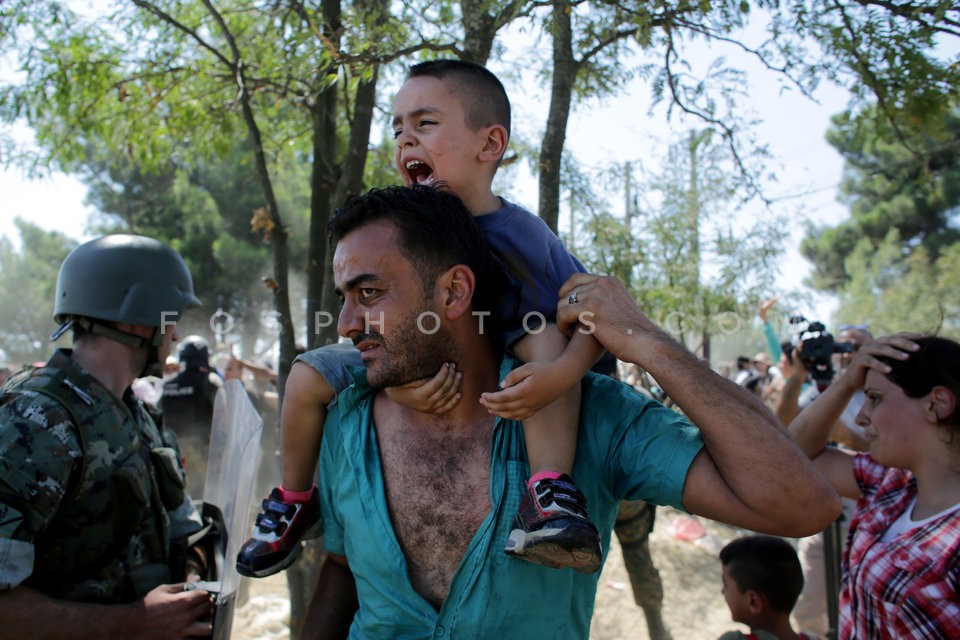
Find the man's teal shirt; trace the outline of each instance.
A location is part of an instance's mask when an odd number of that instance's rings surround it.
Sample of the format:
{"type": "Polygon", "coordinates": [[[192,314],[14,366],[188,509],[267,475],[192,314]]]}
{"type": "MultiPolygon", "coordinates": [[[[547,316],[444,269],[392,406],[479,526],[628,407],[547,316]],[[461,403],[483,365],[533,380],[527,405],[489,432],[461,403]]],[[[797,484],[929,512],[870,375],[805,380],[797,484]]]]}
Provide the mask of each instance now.
{"type": "MultiPolygon", "coordinates": [[[[521,423],[497,418],[493,434],[490,489],[492,509],[475,534],[454,577],[446,600],[439,613],[412,588],[404,558],[390,521],[372,412],[374,390],[367,385],[363,368],[355,370],[355,384],[341,393],[327,416],[321,449],[320,478],[322,509],[325,522],[325,545],[331,553],[345,556],[355,577],[360,606],[351,628],[350,638],[393,640],[439,638],[506,640],[513,638],[588,639],[599,574],[583,574],[570,569],[548,569],[504,554],[503,546],[513,527],[529,470],[521,423]]],[[[686,472],[703,445],[699,432],[684,417],[611,378],[589,373],[584,379],[581,418],[573,476],[588,501],[589,515],[599,530],[605,554],[621,500],[641,500],[680,508],[686,472]]],[[[518,363],[506,358],[501,366],[501,378],[518,363]]]]}

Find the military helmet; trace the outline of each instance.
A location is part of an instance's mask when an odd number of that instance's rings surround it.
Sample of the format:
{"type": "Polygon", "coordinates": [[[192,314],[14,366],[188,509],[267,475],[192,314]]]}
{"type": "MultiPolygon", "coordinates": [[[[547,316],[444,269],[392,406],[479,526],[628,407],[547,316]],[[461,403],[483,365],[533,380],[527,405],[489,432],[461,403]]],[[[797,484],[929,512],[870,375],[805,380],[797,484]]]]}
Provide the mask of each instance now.
{"type": "Polygon", "coordinates": [[[191,274],[182,257],[166,244],[152,238],[136,235],[116,234],[101,237],[80,245],[70,252],[61,265],[57,281],[54,319],[61,323],[80,317],[158,327],[176,322],[187,308],[201,305],[194,293],[191,274]]]}

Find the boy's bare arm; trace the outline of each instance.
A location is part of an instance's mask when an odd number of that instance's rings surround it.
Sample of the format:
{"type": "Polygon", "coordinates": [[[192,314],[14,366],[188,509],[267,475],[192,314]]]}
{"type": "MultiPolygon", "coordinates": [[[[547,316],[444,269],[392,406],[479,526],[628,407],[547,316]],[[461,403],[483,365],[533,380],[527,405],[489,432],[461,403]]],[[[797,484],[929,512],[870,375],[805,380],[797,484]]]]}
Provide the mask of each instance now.
{"type": "Polygon", "coordinates": [[[309,490],[314,482],[327,407],[335,395],[335,391],[320,372],[306,363],[298,361],[293,366],[287,380],[285,394],[281,412],[281,449],[282,469],[281,486],[288,490],[295,491],[309,490]]]}
{"type": "MultiPolygon", "coordinates": [[[[509,373],[501,382],[501,391],[481,394],[480,403],[492,413],[506,418],[518,420],[526,419],[557,399],[579,382],[603,354],[603,347],[591,336],[576,332],[569,340],[563,339],[564,347],[556,357],[550,358],[550,354],[534,346],[528,349],[536,359],[532,359],[509,373]]],[[[539,334],[527,336],[524,341],[536,341],[539,334]]],[[[524,356],[518,348],[518,355],[524,356]]]]}
{"type": "Polygon", "coordinates": [[[455,363],[445,363],[432,378],[419,380],[400,386],[386,388],[385,393],[394,401],[403,406],[420,412],[441,415],[451,410],[457,403],[462,395],[459,391],[462,375],[455,363]]]}

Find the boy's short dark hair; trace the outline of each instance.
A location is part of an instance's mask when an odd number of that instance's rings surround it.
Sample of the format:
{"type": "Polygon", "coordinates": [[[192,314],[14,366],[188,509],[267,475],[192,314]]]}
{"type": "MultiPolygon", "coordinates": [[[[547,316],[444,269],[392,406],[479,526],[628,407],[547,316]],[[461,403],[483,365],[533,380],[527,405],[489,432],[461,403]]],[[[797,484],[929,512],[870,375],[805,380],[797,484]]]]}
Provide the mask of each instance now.
{"type": "Polygon", "coordinates": [[[802,569],[795,548],[784,539],[772,536],[760,535],[752,535],[733,540],[722,549],[719,556],[722,564],[741,592],[753,590],[766,597],[772,609],[784,613],[791,613],[802,590],[804,582],[802,569]]]}
{"type": "Polygon", "coordinates": [[[498,78],[484,66],[468,61],[453,59],[440,59],[420,63],[410,66],[407,78],[424,77],[433,77],[456,85],[457,92],[461,95],[468,126],[475,130],[495,124],[504,126],[509,137],[511,130],[511,107],[506,91],[498,78]]]}

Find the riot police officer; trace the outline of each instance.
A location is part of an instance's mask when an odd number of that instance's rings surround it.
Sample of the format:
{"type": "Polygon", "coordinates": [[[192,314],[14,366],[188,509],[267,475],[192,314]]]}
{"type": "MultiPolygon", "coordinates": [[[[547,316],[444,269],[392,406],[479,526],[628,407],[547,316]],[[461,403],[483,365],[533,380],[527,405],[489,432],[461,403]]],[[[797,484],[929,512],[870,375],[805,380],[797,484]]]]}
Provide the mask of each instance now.
{"type": "Polygon", "coordinates": [[[137,235],[107,235],[78,246],[65,259],[58,274],[54,318],[61,325],[51,338],[73,331],[73,349],[57,350],[44,366],[18,373],[7,382],[0,395],[0,559],[0,625],[5,637],[177,638],[210,635],[210,595],[203,590],[184,590],[183,577],[200,577],[204,558],[190,553],[176,554],[171,542],[197,532],[202,525],[185,490],[177,454],[165,444],[157,427],[130,388],[135,378],[157,372],[177,337],[176,323],[187,308],[199,305],[188,268],[178,253],[157,240],[137,235]],[[186,565],[171,566],[173,557],[189,557],[186,565]]]}
{"type": "Polygon", "coordinates": [[[174,432],[185,460],[185,467],[188,491],[193,496],[201,497],[206,475],[206,462],[216,393],[222,385],[222,379],[211,370],[209,361],[210,351],[206,339],[195,335],[183,339],[179,350],[180,372],[164,384],[161,399],[164,426],[174,432]]]}

